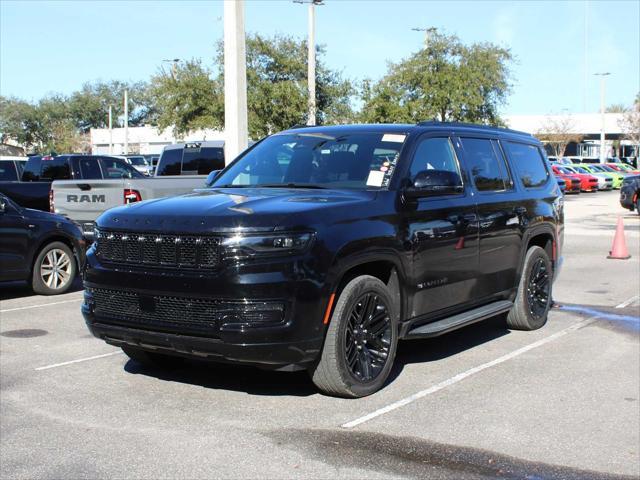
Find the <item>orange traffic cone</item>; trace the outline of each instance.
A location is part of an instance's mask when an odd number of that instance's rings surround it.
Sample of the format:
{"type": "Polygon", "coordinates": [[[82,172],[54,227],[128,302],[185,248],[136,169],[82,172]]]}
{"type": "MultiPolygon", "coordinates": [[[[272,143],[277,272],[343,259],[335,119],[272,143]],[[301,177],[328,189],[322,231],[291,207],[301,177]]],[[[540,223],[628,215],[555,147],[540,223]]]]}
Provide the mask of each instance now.
{"type": "Polygon", "coordinates": [[[612,249],[607,257],[609,259],[620,259],[622,260],[631,258],[628,251],[625,238],[623,221],[621,216],[619,215],[615,234],[612,249]]]}
{"type": "Polygon", "coordinates": [[[464,236],[461,236],[457,242],[455,246],[455,250],[459,250],[464,248],[464,236]]]}

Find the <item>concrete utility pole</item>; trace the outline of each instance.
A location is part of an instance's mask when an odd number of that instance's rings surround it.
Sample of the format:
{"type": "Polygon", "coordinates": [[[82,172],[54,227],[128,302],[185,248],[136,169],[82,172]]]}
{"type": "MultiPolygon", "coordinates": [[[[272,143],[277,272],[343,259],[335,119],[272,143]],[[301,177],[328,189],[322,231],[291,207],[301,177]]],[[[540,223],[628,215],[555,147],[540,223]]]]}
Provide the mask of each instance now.
{"type": "Polygon", "coordinates": [[[601,121],[600,144],[600,163],[606,163],[605,138],[605,88],[606,88],[605,84],[606,76],[610,76],[610,72],[601,72],[593,74],[600,77],[600,103],[601,121]]]}
{"type": "Polygon", "coordinates": [[[109,138],[109,155],[113,154],[113,140],[112,119],[112,107],[113,106],[109,105],[108,114],[108,118],[109,138]]]}
{"type": "Polygon", "coordinates": [[[424,32],[425,35],[424,46],[425,51],[428,48],[431,36],[433,34],[437,32],[437,28],[436,27],[432,27],[424,28],[417,27],[411,29],[412,31],[423,32],[424,32]]]}
{"type": "Polygon", "coordinates": [[[224,78],[225,100],[225,157],[226,163],[230,162],[247,147],[248,143],[246,62],[244,20],[244,0],[224,0],[224,78]]]}
{"type": "Polygon", "coordinates": [[[323,5],[322,0],[294,0],[294,3],[304,4],[308,4],[308,91],[309,95],[308,102],[308,116],[307,125],[316,125],[316,63],[315,40],[315,6],[319,6],[323,5]]]}
{"type": "Polygon", "coordinates": [[[124,142],[124,154],[127,155],[128,153],[128,91],[126,88],[124,91],[124,137],[125,135],[124,142]]]}
{"type": "Polygon", "coordinates": [[[164,59],[163,62],[170,63],[172,64],[171,69],[172,74],[172,78],[175,80],[177,77],[177,69],[180,59],[176,58],[174,59],[164,59]]]}

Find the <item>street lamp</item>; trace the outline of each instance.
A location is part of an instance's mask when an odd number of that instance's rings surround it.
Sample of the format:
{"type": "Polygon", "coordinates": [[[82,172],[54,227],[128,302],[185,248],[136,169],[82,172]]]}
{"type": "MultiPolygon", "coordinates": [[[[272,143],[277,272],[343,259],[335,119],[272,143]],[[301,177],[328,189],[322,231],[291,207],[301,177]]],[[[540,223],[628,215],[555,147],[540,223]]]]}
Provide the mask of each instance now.
{"type": "Polygon", "coordinates": [[[412,31],[423,32],[424,32],[425,36],[424,44],[425,44],[424,48],[427,50],[431,35],[437,32],[437,28],[436,27],[432,27],[424,28],[416,27],[411,29],[412,31]]]}
{"type": "Polygon", "coordinates": [[[296,4],[308,4],[308,91],[309,95],[308,104],[308,116],[307,125],[316,125],[316,79],[315,34],[315,6],[325,5],[322,0],[293,0],[296,4]]]}
{"type": "Polygon", "coordinates": [[[605,140],[605,85],[606,77],[610,75],[610,72],[599,72],[594,74],[595,75],[600,77],[600,101],[601,121],[600,144],[600,163],[606,163],[605,140]]]}
{"type": "Polygon", "coordinates": [[[177,70],[178,62],[180,61],[179,57],[174,59],[163,59],[162,61],[166,63],[172,63],[172,76],[175,81],[177,74],[177,70]]]}

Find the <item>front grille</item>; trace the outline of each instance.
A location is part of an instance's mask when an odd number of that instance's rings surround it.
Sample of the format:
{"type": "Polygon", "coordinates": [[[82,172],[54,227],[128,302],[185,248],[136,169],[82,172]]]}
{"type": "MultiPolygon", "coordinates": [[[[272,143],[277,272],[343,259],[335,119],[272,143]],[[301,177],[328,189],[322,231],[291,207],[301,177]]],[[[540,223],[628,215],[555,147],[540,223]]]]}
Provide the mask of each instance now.
{"type": "Polygon", "coordinates": [[[277,302],[237,302],[212,299],[157,295],[144,295],[133,292],[96,288],[86,288],[92,299],[94,314],[102,320],[112,323],[121,323],[139,328],[168,330],[183,333],[199,333],[214,337],[217,330],[226,328],[260,326],[270,326],[280,324],[284,321],[284,304],[277,302]]]}
{"type": "Polygon", "coordinates": [[[217,267],[219,263],[219,238],[209,236],[175,235],[148,233],[134,233],[96,230],[96,254],[101,261],[118,264],[153,266],[169,268],[183,268],[208,269],[217,267]]]}

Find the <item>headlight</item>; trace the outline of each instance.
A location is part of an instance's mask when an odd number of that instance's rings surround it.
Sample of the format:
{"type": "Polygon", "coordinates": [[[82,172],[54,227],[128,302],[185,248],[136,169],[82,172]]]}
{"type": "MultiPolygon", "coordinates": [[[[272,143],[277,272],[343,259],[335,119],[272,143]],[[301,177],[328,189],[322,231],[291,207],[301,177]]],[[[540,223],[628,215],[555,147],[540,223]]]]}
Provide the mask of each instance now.
{"type": "Polygon", "coordinates": [[[301,233],[280,233],[255,235],[249,234],[237,234],[233,236],[223,238],[221,242],[222,254],[225,258],[239,259],[250,258],[259,256],[290,255],[300,253],[306,250],[310,246],[315,234],[308,232],[301,233]]]}

